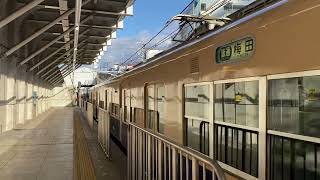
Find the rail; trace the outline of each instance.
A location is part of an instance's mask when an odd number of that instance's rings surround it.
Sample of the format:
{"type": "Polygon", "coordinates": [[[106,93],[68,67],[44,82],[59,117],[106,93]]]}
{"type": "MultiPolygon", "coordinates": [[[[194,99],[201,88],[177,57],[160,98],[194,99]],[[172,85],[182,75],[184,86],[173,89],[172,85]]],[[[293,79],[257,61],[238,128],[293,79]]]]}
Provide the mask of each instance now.
{"type": "Polygon", "coordinates": [[[98,109],[99,113],[98,134],[98,140],[107,157],[110,158],[110,123],[109,114],[107,110],[100,108],[98,109]]]}
{"type": "Polygon", "coordinates": [[[185,180],[205,180],[209,179],[213,180],[217,179],[222,180],[226,179],[224,172],[217,162],[197,152],[182,146],[180,146],[155,134],[137,126],[131,123],[128,123],[129,128],[128,129],[128,180],[155,180],[153,179],[166,180],[185,180]]]}

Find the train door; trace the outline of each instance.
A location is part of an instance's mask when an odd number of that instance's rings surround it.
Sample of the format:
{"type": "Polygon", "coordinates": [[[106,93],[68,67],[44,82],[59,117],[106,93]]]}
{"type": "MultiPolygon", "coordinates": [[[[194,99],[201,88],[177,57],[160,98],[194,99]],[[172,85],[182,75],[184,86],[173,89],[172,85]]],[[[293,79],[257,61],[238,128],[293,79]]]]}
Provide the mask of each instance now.
{"type": "Polygon", "coordinates": [[[236,170],[245,179],[265,179],[266,145],[266,77],[254,77],[252,78],[248,78],[225,80],[214,82],[214,135],[215,139],[214,143],[215,151],[215,158],[221,163],[222,167],[231,172],[236,170]]]}
{"type": "Polygon", "coordinates": [[[145,110],[146,118],[146,127],[149,129],[155,130],[155,131],[163,134],[164,132],[164,124],[165,118],[164,105],[165,93],[164,84],[162,83],[155,83],[153,84],[148,84],[145,89],[145,93],[146,111],[145,110]]]}
{"type": "Polygon", "coordinates": [[[204,82],[202,83],[198,83],[188,84],[184,85],[184,114],[185,136],[185,144],[189,147],[198,151],[208,156],[213,156],[213,130],[212,132],[213,126],[213,112],[209,110],[213,108],[212,101],[213,103],[213,84],[210,82],[204,82]]]}
{"type": "Polygon", "coordinates": [[[268,129],[267,134],[268,138],[268,179],[276,180],[289,179],[303,180],[312,179],[320,179],[320,92],[320,70],[276,75],[268,76],[268,129]]]}

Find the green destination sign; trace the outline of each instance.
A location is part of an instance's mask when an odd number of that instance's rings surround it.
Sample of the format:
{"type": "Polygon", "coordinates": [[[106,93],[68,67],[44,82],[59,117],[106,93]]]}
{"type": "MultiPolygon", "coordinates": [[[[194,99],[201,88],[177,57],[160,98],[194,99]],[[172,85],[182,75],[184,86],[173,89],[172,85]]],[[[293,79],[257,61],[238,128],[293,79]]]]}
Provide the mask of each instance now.
{"type": "Polygon", "coordinates": [[[216,51],[216,62],[219,63],[226,63],[235,61],[245,59],[252,56],[254,52],[255,48],[255,39],[252,37],[248,37],[241,39],[217,48],[216,51]]]}

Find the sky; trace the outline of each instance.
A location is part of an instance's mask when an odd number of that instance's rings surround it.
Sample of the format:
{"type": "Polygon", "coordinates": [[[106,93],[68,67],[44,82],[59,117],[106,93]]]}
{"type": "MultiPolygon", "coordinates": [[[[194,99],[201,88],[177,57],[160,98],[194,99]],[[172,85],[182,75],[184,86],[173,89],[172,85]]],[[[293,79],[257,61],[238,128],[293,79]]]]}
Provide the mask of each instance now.
{"type": "Polygon", "coordinates": [[[100,69],[109,66],[110,68],[112,64],[122,62],[142,46],[143,43],[147,41],[160,30],[166,23],[169,20],[174,16],[182,11],[192,0],[136,0],[134,4],[134,15],[126,17],[124,21],[124,29],[117,30],[117,39],[112,39],[112,45],[108,47],[107,51],[100,61],[100,69]]]}

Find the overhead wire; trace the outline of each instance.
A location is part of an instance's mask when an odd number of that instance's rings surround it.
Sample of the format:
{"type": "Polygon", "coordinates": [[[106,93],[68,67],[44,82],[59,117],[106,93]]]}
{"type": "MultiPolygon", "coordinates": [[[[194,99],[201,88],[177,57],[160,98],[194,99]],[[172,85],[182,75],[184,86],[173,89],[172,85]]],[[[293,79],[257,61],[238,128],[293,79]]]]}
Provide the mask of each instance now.
{"type": "MultiPolygon", "coordinates": [[[[120,66],[125,64],[132,63],[141,59],[138,59],[141,58],[145,58],[141,56],[144,55],[145,51],[148,50],[153,49],[156,47],[157,47],[163,43],[167,40],[171,38],[172,38],[173,34],[182,31],[182,28],[185,28],[189,26],[185,26],[181,28],[180,25],[178,28],[171,32],[166,35],[165,37],[158,41],[153,45],[147,48],[147,45],[155,39],[167,28],[175,21],[171,19],[165,25],[158,33],[153,36],[145,43],[144,42],[141,48],[140,48],[128,58],[122,62],[121,61],[120,66]],[[136,59],[132,59],[137,55],[139,58],[136,59]],[[138,53],[142,51],[144,51],[144,52],[140,54],[138,53]]],[[[205,16],[224,6],[232,0],[222,0],[217,3],[212,4],[206,11],[200,14],[200,17],[204,17],[205,16]]],[[[195,0],[193,0],[179,13],[181,14],[185,11],[193,4],[195,0]]]]}
{"type": "MultiPolygon", "coordinates": [[[[151,38],[148,42],[144,43],[142,47],[140,48],[128,58],[124,61],[120,63],[122,64],[119,65],[124,65],[126,63],[140,51],[144,49],[146,45],[152,41],[154,39],[168,27],[173,21],[174,20],[169,20],[161,30],[151,38]]],[[[180,13],[180,14],[184,12],[195,0],[192,0],[180,13]]]]}

